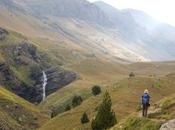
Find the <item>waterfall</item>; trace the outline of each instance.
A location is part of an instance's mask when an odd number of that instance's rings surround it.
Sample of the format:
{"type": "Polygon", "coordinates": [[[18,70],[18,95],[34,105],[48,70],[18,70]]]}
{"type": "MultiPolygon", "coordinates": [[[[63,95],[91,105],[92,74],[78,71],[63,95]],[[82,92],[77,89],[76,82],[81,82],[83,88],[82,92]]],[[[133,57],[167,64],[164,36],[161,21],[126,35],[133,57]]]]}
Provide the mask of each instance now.
{"type": "Polygon", "coordinates": [[[42,88],[43,92],[42,96],[43,94],[42,100],[44,101],[46,97],[46,90],[47,80],[47,76],[45,72],[46,71],[41,72],[43,73],[43,81],[42,88]]]}

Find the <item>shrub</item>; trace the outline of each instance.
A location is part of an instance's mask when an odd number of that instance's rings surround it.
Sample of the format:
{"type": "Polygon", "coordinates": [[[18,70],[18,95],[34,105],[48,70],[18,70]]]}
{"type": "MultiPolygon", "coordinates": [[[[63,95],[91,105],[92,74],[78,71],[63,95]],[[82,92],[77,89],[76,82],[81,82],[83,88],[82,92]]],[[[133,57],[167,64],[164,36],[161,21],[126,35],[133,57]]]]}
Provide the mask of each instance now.
{"type": "Polygon", "coordinates": [[[95,85],[95,86],[92,87],[92,94],[95,96],[100,94],[101,93],[101,89],[100,86],[95,85]]]}
{"type": "Polygon", "coordinates": [[[89,119],[86,113],[83,113],[82,117],[81,118],[81,123],[84,124],[85,124],[89,122],[89,119]]]}
{"type": "Polygon", "coordinates": [[[71,110],[71,106],[69,105],[68,104],[65,108],[65,111],[67,111],[71,110]]]}
{"type": "Polygon", "coordinates": [[[91,125],[93,130],[103,130],[108,129],[116,124],[117,122],[115,115],[115,113],[111,110],[112,104],[112,102],[110,96],[108,92],[106,92],[104,96],[103,102],[102,103],[99,107],[98,112],[94,120],[93,120],[91,125]]]}
{"type": "Polygon", "coordinates": [[[132,77],[135,77],[135,75],[132,71],[129,75],[130,79],[132,77]]]}
{"type": "Polygon", "coordinates": [[[79,105],[83,102],[83,100],[81,96],[74,96],[72,102],[72,106],[75,107],[79,105]]]}
{"type": "Polygon", "coordinates": [[[54,107],[52,108],[51,117],[52,118],[56,116],[61,113],[71,110],[71,106],[69,105],[64,106],[66,107],[59,107],[61,106],[57,107],[54,107]]]}
{"type": "Polygon", "coordinates": [[[58,115],[56,111],[54,110],[52,110],[51,114],[51,118],[53,118],[58,115]]]}

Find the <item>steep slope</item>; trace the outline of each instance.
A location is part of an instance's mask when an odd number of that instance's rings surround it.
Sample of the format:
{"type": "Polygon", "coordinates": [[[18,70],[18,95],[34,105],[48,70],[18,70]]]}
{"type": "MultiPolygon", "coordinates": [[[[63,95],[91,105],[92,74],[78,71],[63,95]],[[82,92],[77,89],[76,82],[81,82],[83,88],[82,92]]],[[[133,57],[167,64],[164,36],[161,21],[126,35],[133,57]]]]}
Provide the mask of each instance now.
{"type": "Polygon", "coordinates": [[[1,87],[0,88],[0,129],[3,130],[12,130],[10,129],[16,130],[20,130],[24,129],[28,130],[35,129],[39,127],[45,122],[50,119],[49,118],[49,117],[41,112],[37,107],[21,98],[10,92],[1,87]]]}
{"type": "Polygon", "coordinates": [[[57,62],[50,57],[39,48],[28,41],[27,38],[20,34],[15,32],[5,30],[5,29],[0,28],[0,80],[0,84],[7,88],[9,90],[26,99],[31,102],[40,102],[42,98],[42,73],[43,69],[46,72],[48,80],[48,84],[46,87],[46,94],[48,95],[54,92],[64,86],[72,82],[77,79],[77,74],[73,72],[64,70],[60,66],[56,64],[57,62]]]}
{"type": "MultiPolygon", "coordinates": [[[[60,17],[56,16],[48,15],[43,18],[39,18],[31,15],[30,11],[27,10],[23,11],[16,10],[15,8],[11,8],[9,11],[8,8],[2,4],[0,15],[1,15],[0,24],[3,27],[18,31],[30,37],[34,42],[39,44],[44,50],[50,51],[46,45],[47,44],[51,44],[49,48],[60,51],[55,54],[59,59],[63,64],[63,62],[68,63],[76,60],[83,59],[90,57],[95,57],[122,62],[121,58],[127,60],[129,56],[133,61],[148,60],[137,54],[131,50],[126,46],[120,45],[126,43],[119,38],[114,39],[107,35],[105,30],[100,26],[96,23],[92,23],[92,24],[87,21],[72,17],[60,17]],[[67,58],[64,58],[63,53],[66,52],[67,58]],[[40,45],[44,41],[45,45],[40,45]],[[63,43],[65,44],[58,44],[63,43]],[[115,44],[120,43],[122,44],[115,44]]],[[[12,3],[16,6],[26,9],[24,4],[20,5],[18,1],[17,3],[12,3]]],[[[72,6],[76,6],[76,4],[72,4],[72,6]]],[[[84,9],[87,7],[83,5],[84,9]]],[[[50,52],[53,53],[53,51],[50,52]]]]}
{"type": "MultiPolygon", "coordinates": [[[[2,26],[7,26],[4,19],[13,19],[18,18],[18,22],[23,23],[20,25],[18,25],[23,32],[27,29],[26,34],[29,33],[31,37],[31,31],[36,34],[35,36],[35,40],[42,37],[43,38],[49,39],[59,42],[61,38],[68,40],[68,43],[73,42],[74,46],[77,46],[84,50],[86,50],[86,54],[94,55],[100,57],[104,57],[110,60],[115,60],[121,62],[120,58],[127,60],[134,61],[162,60],[171,60],[174,56],[173,51],[174,46],[169,38],[161,39],[160,35],[156,33],[157,37],[151,37],[149,33],[145,32],[143,28],[138,24],[130,13],[122,12],[110,7],[116,14],[109,15],[110,13],[107,9],[105,10],[95,5],[84,0],[66,1],[61,0],[57,1],[29,1],[11,0],[15,6],[20,7],[25,13],[20,12],[22,11],[16,10],[10,11],[10,16],[7,15],[8,11],[3,10],[2,12],[7,12],[7,14],[1,14],[3,19],[2,26]],[[172,48],[168,48],[165,43],[173,46],[172,48]],[[104,21],[104,23],[99,23],[98,21],[104,21]],[[88,11],[97,13],[91,13],[91,16],[88,11]],[[113,27],[106,26],[106,23],[113,27]],[[158,42],[156,38],[160,38],[158,42]],[[76,10],[79,8],[81,11],[76,10]],[[37,16],[34,14],[40,14],[37,16]],[[26,17],[27,21],[24,19],[26,17]],[[159,52],[158,54],[157,49],[159,52]],[[15,18],[13,16],[14,14],[15,18]]],[[[11,28],[16,29],[15,22],[9,24],[11,28]]],[[[174,29],[170,30],[173,31],[174,29]]]]}
{"type": "Polygon", "coordinates": [[[175,115],[174,111],[175,107],[175,105],[174,98],[175,98],[174,94],[169,96],[168,96],[155,103],[154,105],[149,112],[149,118],[147,119],[140,117],[138,117],[138,113],[134,113],[125,119],[123,120],[118,124],[112,128],[110,129],[113,130],[134,130],[132,129],[139,130],[148,130],[146,129],[153,130],[164,130],[171,129],[173,130],[173,126],[175,115]],[[162,124],[162,128],[161,126],[162,124]]]}
{"type": "Polygon", "coordinates": [[[155,20],[150,16],[143,12],[138,10],[130,9],[118,10],[111,6],[103,2],[95,2],[95,4],[105,12],[111,19],[111,21],[113,21],[118,25],[116,25],[124,36],[125,40],[129,40],[130,43],[132,41],[131,45],[138,47],[134,51],[140,54],[146,58],[154,61],[157,60],[162,60],[162,61],[167,59],[172,60],[175,54],[171,52],[174,50],[174,43],[173,36],[175,32],[175,28],[165,23],[162,23],[155,20]],[[144,48],[144,53],[141,53],[138,48],[144,48]]]}
{"type": "Polygon", "coordinates": [[[107,19],[109,18],[100,10],[95,5],[84,0],[51,0],[53,1],[45,0],[46,1],[38,0],[37,1],[33,0],[32,2],[29,0],[23,0],[25,1],[17,0],[12,0],[14,1],[18,4],[21,4],[25,6],[25,10],[26,9],[34,15],[38,17],[54,16],[59,17],[65,17],[79,19],[90,22],[91,23],[97,23],[104,26],[111,26],[107,19]]]}

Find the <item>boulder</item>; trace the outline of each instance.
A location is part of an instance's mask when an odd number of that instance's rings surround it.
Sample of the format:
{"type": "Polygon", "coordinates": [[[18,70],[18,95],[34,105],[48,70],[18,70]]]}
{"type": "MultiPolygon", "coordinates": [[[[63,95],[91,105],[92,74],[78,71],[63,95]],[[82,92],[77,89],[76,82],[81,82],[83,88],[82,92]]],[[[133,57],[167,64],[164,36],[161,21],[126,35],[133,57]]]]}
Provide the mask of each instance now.
{"type": "Polygon", "coordinates": [[[164,124],[163,124],[159,130],[175,130],[175,119],[173,120],[171,120],[164,124]]]}

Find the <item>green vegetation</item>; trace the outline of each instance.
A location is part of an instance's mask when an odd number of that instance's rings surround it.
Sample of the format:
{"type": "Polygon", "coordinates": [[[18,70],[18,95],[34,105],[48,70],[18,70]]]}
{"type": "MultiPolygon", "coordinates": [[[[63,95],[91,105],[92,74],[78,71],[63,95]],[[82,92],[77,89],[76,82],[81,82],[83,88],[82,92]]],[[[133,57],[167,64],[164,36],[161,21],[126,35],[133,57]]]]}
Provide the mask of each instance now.
{"type": "MultiPolygon", "coordinates": [[[[2,63],[6,62],[16,78],[28,85],[34,84],[33,80],[36,80],[31,75],[30,69],[31,65],[37,65],[41,63],[43,65],[42,61],[35,61],[36,55],[36,49],[41,49],[53,58],[51,63],[57,67],[57,65],[63,65],[63,67],[75,71],[80,75],[80,79],[74,83],[63,88],[48,97],[46,101],[40,104],[40,109],[46,110],[50,110],[55,107],[58,115],[47,123],[41,128],[46,130],[50,129],[57,130],[81,128],[80,120],[83,112],[86,111],[90,120],[96,115],[96,110],[100,109],[98,106],[101,102],[101,95],[94,97],[91,91],[91,86],[95,84],[102,86],[102,89],[107,88],[110,93],[113,104],[113,109],[117,114],[118,121],[120,121],[126,117],[131,113],[135,111],[140,101],[140,97],[146,87],[150,90],[152,96],[151,101],[153,103],[175,92],[174,86],[175,86],[174,78],[170,77],[161,77],[159,81],[159,76],[164,76],[169,73],[174,71],[174,62],[160,63],[138,63],[127,65],[117,63],[115,59],[111,60],[112,57],[106,53],[104,55],[100,53],[96,55],[89,53],[89,49],[87,46],[83,47],[78,42],[74,43],[73,40],[70,40],[61,35],[56,32],[49,32],[50,28],[45,26],[41,22],[34,20],[35,22],[29,21],[34,18],[27,15],[22,17],[22,14],[18,17],[12,17],[7,20],[10,22],[5,22],[6,27],[18,30],[28,35],[35,45],[35,47],[29,48],[29,53],[35,57],[25,56],[27,57],[15,55],[15,57],[10,57],[8,49],[4,51],[5,48],[10,48],[14,45],[18,45],[22,39],[27,39],[18,33],[10,33],[4,40],[0,42],[0,62],[2,63]],[[80,95],[85,100],[81,103],[74,103],[76,104],[80,104],[70,111],[64,111],[68,108],[66,104],[72,104],[72,97],[75,95],[80,95]],[[130,71],[134,71],[134,75],[137,75],[136,78],[126,79],[130,71]],[[147,75],[155,75],[148,78],[147,75]],[[45,27],[46,31],[41,27],[45,27]],[[24,19],[28,20],[26,23],[24,19]],[[154,67],[158,65],[158,67],[154,67]]],[[[165,102],[158,104],[164,114],[157,113],[149,116],[156,119],[160,118],[163,119],[169,119],[175,116],[171,111],[174,111],[173,103],[174,102],[168,99],[165,102]],[[162,103],[164,107],[160,107],[162,103]]],[[[4,112],[0,110],[0,117],[4,117],[5,120],[10,120],[8,124],[10,129],[17,128],[21,126],[18,122],[23,122],[19,117],[17,121],[4,112]]],[[[71,26],[72,30],[76,27],[70,22],[63,22],[66,26],[71,26]]],[[[5,12],[1,11],[2,18],[4,19],[9,12],[5,12]]],[[[39,57],[46,62],[50,63],[47,58],[39,57]]],[[[90,123],[87,123],[87,129],[90,129],[90,123]]],[[[143,121],[139,119],[133,122],[141,122],[143,121]]],[[[34,77],[40,73],[36,71],[37,72],[34,77]]],[[[18,90],[21,86],[23,89],[23,86],[19,85],[18,90]]],[[[24,105],[23,108],[29,108],[24,105]]],[[[17,12],[15,16],[19,15],[17,12]]],[[[31,118],[31,124],[32,122],[33,118],[31,118]]],[[[133,120],[129,120],[130,123],[133,120]]],[[[129,124],[125,126],[131,126],[129,124]]],[[[146,122],[144,119],[143,122],[146,122]]]]}
{"type": "Polygon", "coordinates": [[[115,113],[113,111],[112,109],[111,111],[112,103],[110,96],[108,92],[106,92],[104,96],[103,102],[101,104],[98,109],[98,112],[95,118],[92,122],[92,129],[95,130],[103,130],[103,129],[105,130],[110,128],[116,124],[117,122],[115,115],[115,113]]]}
{"type": "Polygon", "coordinates": [[[135,75],[132,71],[129,75],[130,78],[135,77],[135,75]]]}
{"type": "Polygon", "coordinates": [[[65,111],[67,111],[71,110],[71,106],[69,105],[68,104],[65,108],[65,111]]]}
{"type": "Polygon", "coordinates": [[[84,124],[85,124],[89,122],[88,114],[87,116],[86,112],[84,112],[81,118],[81,123],[84,124]]]}
{"type": "Polygon", "coordinates": [[[24,128],[22,129],[30,130],[35,129],[39,127],[45,122],[49,119],[49,117],[41,112],[36,106],[28,102],[12,93],[8,91],[1,87],[0,88],[0,129],[6,129],[4,130],[13,129],[19,129],[24,128]]]}
{"type": "Polygon", "coordinates": [[[95,96],[99,95],[101,93],[101,89],[100,86],[96,85],[94,86],[93,86],[92,90],[92,94],[95,96]]]}
{"type": "MultiPolygon", "coordinates": [[[[148,117],[150,118],[146,118],[138,117],[138,113],[134,113],[128,117],[124,120],[123,120],[118,124],[111,129],[112,130],[146,130],[159,130],[160,127],[162,123],[167,122],[170,120],[175,118],[175,111],[174,113],[175,107],[175,94],[168,96],[155,103],[149,110],[149,114],[148,117]]],[[[141,110],[140,113],[141,115],[141,110]]]]}
{"type": "MultiPolygon", "coordinates": [[[[137,110],[138,106],[139,106],[141,97],[146,87],[149,91],[151,96],[151,107],[156,102],[163,98],[172,94],[175,92],[174,85],[175,87],[174,75],[170,75],[172,76],[157,77],[159,78],[153,77],[149,78],[151,77],[142,76],[140,77],[138,76],[134,78],[129,79],[127,78],[119,81],[119,82],[112,84],[112,83],[107,87],[113,104],[112,107],[113,111],[118,114],[117,115],[117,120],[119,124],[124,119],[137,110]],[[155,86],[159,83],[159,84],[164,87],[157,87],[155,86]]],[[[79,85],[79,86],[83,86],[82,82],[78,81],[78,85],[76,81],[75,84],[72,84],[60,90],[53,95],[51,95],[50,99],[47,101],[50,101],[54,99],[59,96],[58,100],[66,101],[67,104],[65,106],[70,103],[68,103],[65,99],[69,99],[71,91],[72,90],[78,94],[76,95],[85,94],[83,95],[88,95],[88,98],[82,98],[85,99],[83,103],[70,111],[65,112],[56,116],[53,120],[51,120],[42,127],[41,130],[53,129],[55,130],[70,129],[74,128],[75,129],[81,129],[82,125],[81,126],[80,120],[82,116],[82,112],[86,111],[90,120],[92,120],[96,115],[97,110],[99,110],[99,107],[101,103],[102,97],[103,99],[102,94],[98,96],[89,96],[90,93],[91,95],[91,91],[80,91],[82,87],[76,87],[79,85]],[[77,92],[71,88],[76,88],[77,92]],[[66,121],[68,125],[63,125],[66,121]],[[88,92],[84,94],[83,92],[88,92]],[[62,95],[65,94],[66,92],[66,95],[62,95]]],[[[86,128],[89,130],[91,129],[91,122],[86,124],[86,128]]],[[[172,114],[167,114],[172,113],[169,108],[169,112],[166,114],[169,117],[173,117],[172,114]]],[[[87,90],[91,90],[91,89],[92,84],[87,90]]],[[[162,114],[162,120],[164,116],[162,114]]],[[[172,111],[174,111],[172,106],[172,111]]],[[[158,116],[155,118],[158,119],[158,116]]],[[[102,85],[100,86],[104,86],[106,85],[102,85]]],[[[136,117],[138,116],[137,114],[136,117]]],[[[154,122],[154,117],[153,120],[154,122]]]]}
{"type": "Polygon", "coordinates": [[[81,96],[74,96],[72,100],[72,105],[73,107],[77,107],[78,105],[82,105],[80,104],[84,101],[83,100],[81,96]]]}
{"type": "Polygon", "coordinates": [[[162,120],[170,120],[175,118],[175,110],[174,112],[175,108],[175,96],[174,94],[170,96],[168,96],[166,97],[161,100],[154,105],[155,112],[154,113],[150,113],[149,116],[149,118],[157,119],[162,120]]]}
{"type": "MultiPolygon", "coordinates": [[[[72,100],[72,107],[74,108],[82,104],[83,100],[81,96],[74,96],[72,100]]],[[[52,110],[51,116],[52,118],[56,116],[60,113],[61,109],[60,111],[60,107],[54,107],[52,110]]],[[[64,109],[64,112],[67,111],[71,110],[71,106],[70,105],[66,105],[64,109]]]]}
{"type": "Polygon", "coordinates": [[[21,34],[10,31],[7,32],[9,32],[2,41],[1,39],[0,42],[0,62],[1,66],[0,77],[1,84],[9,90],[17,94],[31,102],[40,102],[39,95],[36,87],[35,89],[34,86],[36,82],[37,79],[38,81],[40,77],[38,74],[40,70],[40,69],[32,67],[35,65],[36,66],[40,66],[41,64],[44,66],[42,62],[41,54],[37,47],[33,45],[23,36],[21,34]]]}
{"type": "Polygon", "coordinates": [[[155,121],[145,118],[138,117],[134,116],[131,116],[127,118],[124,122],[125,123],[121,123],[112,128],[111,130],[159,130],[159,129],[161,125],[161,123],[157,121],[155,121]]]}

